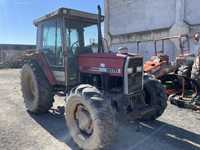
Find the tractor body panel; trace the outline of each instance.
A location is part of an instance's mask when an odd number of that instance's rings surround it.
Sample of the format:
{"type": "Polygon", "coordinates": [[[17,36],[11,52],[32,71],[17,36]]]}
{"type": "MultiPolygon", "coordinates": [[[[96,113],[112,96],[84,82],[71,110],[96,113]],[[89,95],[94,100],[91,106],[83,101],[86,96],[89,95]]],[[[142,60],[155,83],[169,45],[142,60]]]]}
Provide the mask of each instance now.
{"type": "Polygon", "coordinates": [[[144,72],[147,73],[152,74],[157,78],[158,78],[164,75],[169,73],[169,72],[173,71],[174,67],[170,64],[169,60],[169,56],[168,56],[164,54],[160,54],[157,56],[153,56],[151,60],[145,62],[144,65],[144,72]]]}
{"type": "Polygon", "coordinates": [[[83,73],[98,74],[105,73],[110,75],[113,76],[123,77],[124,75],[123,70],[125,63],[126,57],[125,55],[117,56],[117,54],[105,54],[101,53],[103,54],[90,54],[80,55],[79,58],[79,71],[83,73]]]}
{"type": "Polygon", "coordinates": [[[159,71],[157,70],[161,70],[160,69],[164,64],[168,64],[167,63],[166,61],[160,62],[159,62],[152,60],[148,60],[150,61],[146,61],[144,65],[144,71],[147,73],[153,73],[159,71]]]}
{"type": "Polygon", "coordinates": [[[153,74],[156,78],[158,78],[170,72],[171,70],[172,72],[172,66],[168,63],[165,61],[158,62],[151,60],[144,63],[144,72],[149,74],[153,74]]]}
{"type": "Polygon", "coordinates": [[[80,82],[83,83],[87,83],[89,80],[89,83],[98,87],[101,88],[104,86],[104,82],[106,83],[106,87],[102,88],[105,89],[109,91],[115,91],[118,89],[119,93],[127,95],[134,95],[134,94],[142,91],[143,87],[143,59],[141,56],[137,55],[128,54],[114,53],[100,53],[98,54],[86,54],[80,55],[78,60],[80,77],[81,77],[80,82]],[[100,85],[97,83],[101,83],[100,85]]]}

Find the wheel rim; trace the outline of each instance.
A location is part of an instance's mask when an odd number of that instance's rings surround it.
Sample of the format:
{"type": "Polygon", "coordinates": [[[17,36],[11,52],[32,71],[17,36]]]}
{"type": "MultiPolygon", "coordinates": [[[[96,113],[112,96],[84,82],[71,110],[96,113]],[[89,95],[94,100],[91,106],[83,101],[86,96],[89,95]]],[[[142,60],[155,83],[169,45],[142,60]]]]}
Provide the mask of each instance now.
{"type": "Polygon", "coordinates": [[[93,131],[93,125],[91,116],[89,112],[86,107],[82,105],[78,105],[76,108],[75,115],[76,124],[80,131],[82,135],[86,138],[90,137],[92,135],[93,131]]]}

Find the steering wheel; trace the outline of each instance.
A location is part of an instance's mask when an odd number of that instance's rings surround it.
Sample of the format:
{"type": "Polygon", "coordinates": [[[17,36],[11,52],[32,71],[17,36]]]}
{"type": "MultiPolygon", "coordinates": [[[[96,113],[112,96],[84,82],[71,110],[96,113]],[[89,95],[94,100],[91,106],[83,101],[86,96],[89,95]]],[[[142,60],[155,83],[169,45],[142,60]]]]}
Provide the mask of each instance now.
{"type": "Polygon", "coordinates": [[[76,52],[77,51],[73,51],[73,49],[75,46],[79,47],[79,41],[75,41],[77,42],[74,42],[70,48],[70,50],[74,55],[76,52]]]}

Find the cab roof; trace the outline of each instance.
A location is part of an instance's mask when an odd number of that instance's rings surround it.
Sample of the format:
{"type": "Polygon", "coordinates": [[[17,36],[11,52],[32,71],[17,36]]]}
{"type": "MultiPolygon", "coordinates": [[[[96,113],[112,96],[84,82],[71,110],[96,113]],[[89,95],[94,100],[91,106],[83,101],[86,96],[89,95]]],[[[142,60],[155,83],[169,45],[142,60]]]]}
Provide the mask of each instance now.
{"type": "MultiPolygon", "coordinates": [[[[98,15],[96,14],[86,12],[73,9],[65,8],[59,8],[59,9],[50,13],[35,20],[34,21],[34,25],[36,26],[42,22],[46,20],[54,18],[60,16],[58,17],[63,17],[61,16],[68,18],[66,19],[71,19],[79,21],[86,22],[90,24],[94,24],[98,22],[98,15]]],[[[104,16],[102,16],[101,19],[102,22],[104,20],[104,16]]]]}

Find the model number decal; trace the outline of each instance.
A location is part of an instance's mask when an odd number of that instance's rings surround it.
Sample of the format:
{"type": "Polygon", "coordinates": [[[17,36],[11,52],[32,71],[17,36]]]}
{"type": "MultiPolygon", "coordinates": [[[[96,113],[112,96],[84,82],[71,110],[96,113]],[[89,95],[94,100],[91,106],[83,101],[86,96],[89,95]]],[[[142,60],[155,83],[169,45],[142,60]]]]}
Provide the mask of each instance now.
{"type": "Polygon", "coordinates": [[[108,73],[113,74],[111,73],[121,74],[121,69],[111,68],[107,68],[101,67],[97,68],[99,67],[93,67],[88,70],[95,72],[108,73]]]}

